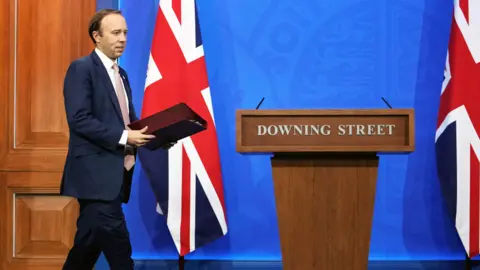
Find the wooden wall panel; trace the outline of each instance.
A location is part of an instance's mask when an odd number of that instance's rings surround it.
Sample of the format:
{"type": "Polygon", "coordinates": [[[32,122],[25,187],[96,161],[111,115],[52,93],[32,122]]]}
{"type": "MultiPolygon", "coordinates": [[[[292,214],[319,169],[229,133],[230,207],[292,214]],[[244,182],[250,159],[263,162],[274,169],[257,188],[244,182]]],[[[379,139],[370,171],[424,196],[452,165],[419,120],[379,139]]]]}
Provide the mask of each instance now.
{"type": "MultiPolygon", "coordinates": [[[[0,169],[6,170],[51,171],[61,171],[65,155],[68,138],[68,133],[63,104],[63,80],[65,72],[71,60],[90,53],[93,47],[87,33],[88,21],[90,17],[95,11],[95,0],[50,0],[46,1],[30,0],[10,0],[4,2],[2,7],[8,7],[8,19],[9,31],[4,33],[5,40],[10,40],[10,48],[2,48],[2,53],[7,53],[10,57],[7,64],[5,58],[1,66],[8,69],[8,84],[3,77],[2,85],[7,88],[2,88],[1,105],[6,106],[8,114],[1,114],[3,124],[8,123],[7,127],[3,127],[1,146],[4,150],[0,154],[0,169]]],[[[2,8],[2,12],[6,13],[6,9],[2,8]]]]}
{"type": "Polygon", "coordinates": [[[15,212],[12,216],[14,225],[9,228],[13,229],[13,234],[14,258],[36,259],[41,258],[53,258],[62,259],[66,257],[70,248],[73,244],[73,238],[76,228],[75,220],[78,214],[78,204],[71,198],[54,195],[49,195],[56,193],[44,194],[45,190],[38,190],[32,189],[25,193],[19,192],[17,193],[15,189],[8,190],[14,205],[15,212]]]}
{"type": "Polygon", "coordinates": [[[71,246],[76,228],[76,219],[79,209],[75,199],[59,196],[59,188],[67,147],[68,133],[63,104],[63,80],[67,67],[72,60],[90,53],[94,47],[87,34],[88,21],[96,10],[96,0],[1,0],[0,5],[0,46],[0,270],[6,269],[39,270],[60,269],[71,246]]]}
{"type": "Polygon", "coordinates": [[[79,210],[78,203],[74,199],[58,195],[58,181],[62,174],[57,172],[5,172],[0,175],[0,199],[3,206],[1,228],[4,235],[2,246],[4,253],[4,269],[13,269],[17,267],[21,269],[37,269],[35,268],[25,268],[29,265],[40,265],[52,267],[56,270],[62,264],[72,244],[76,226],[75,222],[79,210]]]}
{"type": "Polygon", "coordinates": [[[9,147],[8,136],[8,124],[9,126],[8,117],[9,106],[10,74],[11,73],[10,66],[10,28],[12,28],[10,25],[10,1],[0,1],[0,25],[3,27],[0,27],[0,44],[0,164],[2,164],[5,159],[9,147]]]}

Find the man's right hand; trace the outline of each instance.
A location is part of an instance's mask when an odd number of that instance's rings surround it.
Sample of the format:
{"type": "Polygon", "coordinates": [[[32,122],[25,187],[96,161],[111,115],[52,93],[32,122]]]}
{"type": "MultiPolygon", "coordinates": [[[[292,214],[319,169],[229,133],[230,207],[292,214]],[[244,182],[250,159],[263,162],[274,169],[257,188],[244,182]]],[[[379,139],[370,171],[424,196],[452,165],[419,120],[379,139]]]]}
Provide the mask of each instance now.
{"type": "Polygon", "coordinates": [[[156,136],[145,134],[146,130],[147,132],[148,127],[144,127],[143,129],[139,130],[128,130],[128,134],[127,143],[138,147],[142,146],[149,142],[152,139],[156,136]]]}

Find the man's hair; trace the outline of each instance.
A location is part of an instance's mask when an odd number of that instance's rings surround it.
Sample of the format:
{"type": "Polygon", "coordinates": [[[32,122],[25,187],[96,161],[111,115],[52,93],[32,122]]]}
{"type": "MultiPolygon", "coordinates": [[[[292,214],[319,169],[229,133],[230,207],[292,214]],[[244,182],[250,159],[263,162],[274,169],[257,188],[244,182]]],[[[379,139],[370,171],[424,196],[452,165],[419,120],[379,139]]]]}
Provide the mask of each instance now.
{"type": "Polygon", "coordinates": [[[101,23],[104,17],[111,14],[117,14],[122,15],[122,13],[120,10],[112,9],[102,9],[94,14],[90,20],[89,25],[89,35],[94,44],[96,44],[96,42],[93,36],[93,32],[96,31],[100,33],[101,35],[101,23]]]}

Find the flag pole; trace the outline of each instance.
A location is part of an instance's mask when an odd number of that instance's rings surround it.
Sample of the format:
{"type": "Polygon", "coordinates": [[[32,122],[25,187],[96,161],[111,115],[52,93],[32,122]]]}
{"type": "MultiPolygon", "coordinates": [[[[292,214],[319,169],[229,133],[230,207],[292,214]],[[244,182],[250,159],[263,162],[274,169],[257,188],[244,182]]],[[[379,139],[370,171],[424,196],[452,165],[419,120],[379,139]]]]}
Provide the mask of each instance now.
{"type": "Polygon", "coordinates": [[[473,260],[467,255],[469,254],[466,254],[465,259],[465,269],[467,270],[471,270],[475,269],[480,265],[478,261],[477,260],[473,260]]]}
{"type": "Polygon", "coordinates": [[[465,256],[465,268],[466,270],[470,270],[472,269],[471,260],[469,256],[468,255],[467,253],[465,256]]]}
{"type": "Polygon", "coordinates": [[[184,256],[179,256],[178,262],[179,266],[179,270],[184,270],[184,265],[185,263],[184,256]]]}

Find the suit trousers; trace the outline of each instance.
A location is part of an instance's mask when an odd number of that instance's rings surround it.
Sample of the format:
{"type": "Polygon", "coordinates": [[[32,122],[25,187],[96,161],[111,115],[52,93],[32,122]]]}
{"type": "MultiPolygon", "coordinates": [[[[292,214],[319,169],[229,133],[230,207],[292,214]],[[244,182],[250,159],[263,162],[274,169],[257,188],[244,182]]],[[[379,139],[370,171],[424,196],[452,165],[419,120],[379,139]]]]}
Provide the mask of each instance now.
{"type": "MultiPolygon", "coordinates": [[[[131,257],[132,251],[129,233],[126,224],[125,218],[122,207],[122,203],[125,198],[125,178],[121,190],[117,198],[112,201],[106,201],[78,199],[80,207],[80,214],[77,221],[77,229],[73,244],[62,270],[92,270],[94,266],[102,251],[103,252],[110,267],[112,270],[134,269],[134,263],[131,257]]],[[[132,172],[125,172],[125,177],[132,172]]]]}

